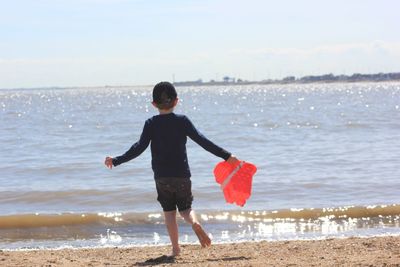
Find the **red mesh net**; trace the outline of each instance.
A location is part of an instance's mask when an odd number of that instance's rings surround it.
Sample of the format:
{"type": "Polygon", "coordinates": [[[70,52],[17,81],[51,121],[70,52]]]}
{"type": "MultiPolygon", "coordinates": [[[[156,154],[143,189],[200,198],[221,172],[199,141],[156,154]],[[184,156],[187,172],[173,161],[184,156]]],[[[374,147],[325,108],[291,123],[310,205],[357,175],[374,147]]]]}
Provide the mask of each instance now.
{"type": "Polygon", "coordinates": [[[251,194],[252,184],[252,178],[256,171],[257,171],[257,167],[251,163],[242,161],[234,165],[232,165],[225,161],[224,161],[217,164],[214,170],[214,174],[216,181],[220,184],[224,194],[225,199],[229,203],[235,203],[240,206],[244,205],[251,194]]]}

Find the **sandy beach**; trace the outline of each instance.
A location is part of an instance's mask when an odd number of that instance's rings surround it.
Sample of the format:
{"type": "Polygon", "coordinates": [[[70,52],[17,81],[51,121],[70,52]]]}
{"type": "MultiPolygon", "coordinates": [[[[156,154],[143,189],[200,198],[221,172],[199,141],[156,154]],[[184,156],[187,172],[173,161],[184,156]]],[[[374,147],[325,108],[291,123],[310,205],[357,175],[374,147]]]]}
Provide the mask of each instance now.
{"type": "Polygon", "coordinates": [[[204,249],[196,245],[184,245],[182,253],[179,257],[173,258],[165,257],[170,251],[170,247],[164,246],[121,248],[84,249],[43,250],[27,251],[0,251],[0,266],[7,266],[400,266],[400,236],[390,237],[355,238],[316,240],[306,241],[252,242],[214,245],[210,248],[204,249]]]}

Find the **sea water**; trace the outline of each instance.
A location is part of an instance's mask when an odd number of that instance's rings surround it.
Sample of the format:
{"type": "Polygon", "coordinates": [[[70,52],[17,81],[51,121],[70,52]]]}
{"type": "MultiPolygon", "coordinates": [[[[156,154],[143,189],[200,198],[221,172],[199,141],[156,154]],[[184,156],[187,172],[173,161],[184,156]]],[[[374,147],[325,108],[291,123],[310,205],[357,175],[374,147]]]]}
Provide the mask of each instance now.
{"type": "MultiPolygon", "coordinates": [[[[230,242],[260,240],[312,239],[346,236],[399,235],[400,228],[400,83],[334,83],[327,84],[247,85],[188,87],[178,87],[179,103],[175,112],[187,115],[201,132],[212,141],[244,160],[254,163],[259,168],[253,180],[253,193],[244,207],[227,204],[220,189],[213,176],[213,167],[222,160],[205,151],[189,139],[187,144],[189,161],[191,167],[194,199],[193,207],[215,242],[230,242]]],[[[15,89],[0,89],[0,249],[119,246],[167,244],[168,240],[161,209],[157,202],[149,148],[138,158],[110,170],[104,166],[104,157],[122,155],[139,137],[146,119],[158,113],[151,104],[151,87],[135,87],[15,89]]],[[[196,238],[189,226],[180,220],[180,238],[183,243],[196,243],[196,238]]]]}

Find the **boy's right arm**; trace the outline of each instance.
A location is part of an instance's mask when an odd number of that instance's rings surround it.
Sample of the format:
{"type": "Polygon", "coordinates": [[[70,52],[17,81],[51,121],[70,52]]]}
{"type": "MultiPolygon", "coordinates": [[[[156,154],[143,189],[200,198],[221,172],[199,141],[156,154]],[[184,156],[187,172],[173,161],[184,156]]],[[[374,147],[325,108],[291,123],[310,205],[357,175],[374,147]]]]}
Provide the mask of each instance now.
{"type": "Polygon", "coordinates": [[[232,155],[226,160],[229,164],[234,165],[235,165],[240,161],[236,156],[232,155]]]}
{"type": "Polygon", "coordinates": [[[232,164],[237,161],[237,158],[235,157],[229,152],[215,144],[199,132],[190,120],[186,117],[186,128],[188,136],[195,142],[205,149],[206,150],[215,155],[221,158],[222,158],[232,164]]]}

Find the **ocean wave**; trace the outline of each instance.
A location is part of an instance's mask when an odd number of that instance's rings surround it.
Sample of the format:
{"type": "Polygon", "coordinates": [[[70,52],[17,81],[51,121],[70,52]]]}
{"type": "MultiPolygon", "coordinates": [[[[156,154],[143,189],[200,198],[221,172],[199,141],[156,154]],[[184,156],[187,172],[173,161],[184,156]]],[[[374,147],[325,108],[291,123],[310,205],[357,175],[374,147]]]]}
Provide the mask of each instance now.
{"type": "MultiPolygon", "coordinates": [[[[267,211],[240,211],[236,210],[228,211],[218,211],[206,210],[198,212],[202,221],[206,221],[210,223],[223,221],[230,222],[244,222],[253,221],[268,222],[282,220],[308,220],[331,219],[346,219],[350,218],[354,219],[363,218],[379,218],[392,216],[400,218],[400,204],[392,204],[390,205],[352,206],[343,207],[323,208],[287,209],[267,211]]],[[[0,229],[17,229],[43,227],[56,227],[82,225],[124,226],[144,224],[159,224],[163,222],[163,217],[161,213],[151,213],[149,212],[137,213],[101,212],[99,213],[84,213],[34,214],[19,214],[0,216],[0,229]]]]}
{"type": "MultiPolygon", "coordinates": [[[[242,211],[238,210],[228,211],[202,210],[198,212],[198,217],[215,243],[266,240],[309,239],[317,239],[329,237],[358,236],[371,236],[384,234],[395,235],[400,233],[400,205],[359,206],[313,209],[292,209],[261,211],[242,211]]],[[[43,248],[55,248],[65,246],[78,247],[87,246],[91,247],[106,246],[147,245],[168,244],[169,240],[161,212],[152,213],[148,212],[140,213],[110,213],[71,213],[49,214],[19,214],[0,216],[0,249],[43,248]]],[[[196,243],[197,239],[190,226],[180,219],[180,232],[183,243],[196,243]]]]}

